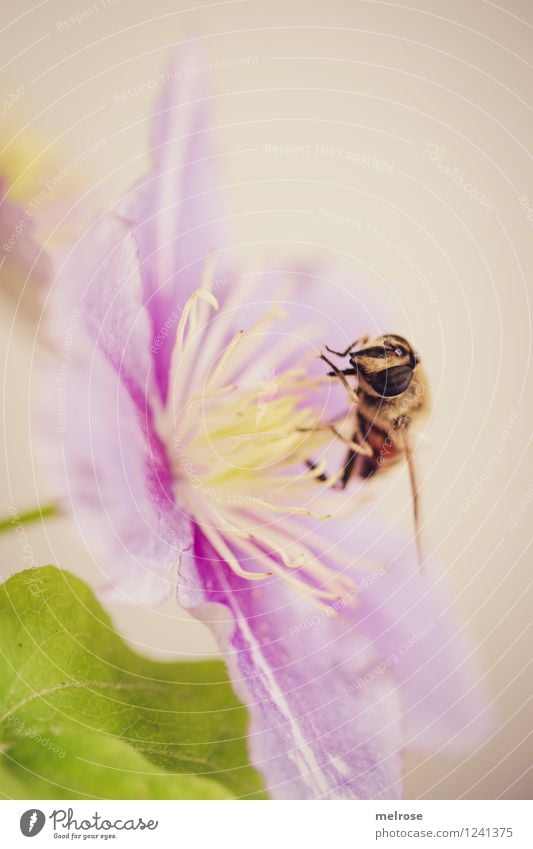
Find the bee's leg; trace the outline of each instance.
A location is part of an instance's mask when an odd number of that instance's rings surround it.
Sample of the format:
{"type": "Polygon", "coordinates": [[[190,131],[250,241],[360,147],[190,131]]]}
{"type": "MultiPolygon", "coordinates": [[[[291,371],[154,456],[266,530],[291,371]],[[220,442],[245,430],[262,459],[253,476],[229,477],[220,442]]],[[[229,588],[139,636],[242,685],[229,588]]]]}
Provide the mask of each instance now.
{"type": "MultiPolygon", "coordinates": [[[[307,430],[312,431],[322,429],[329,429],[342,441],[348,445],[348,450],[344,464],[339,471],[333,478],[325,473],[318,474],[316,478],[322,482],[327,482],[338,481],[341,489],[345,489],[353,474],[357,457],[362,456],[368,459],[374,455],[371,447],[361,434],[359,428],[356,429],[351,440],[345,437],[337,430],[333,424],[327,424],[316,428],[304,429],[298,429],[303,431],[307,430]]],[[[307,466],[312,470],[316,469],[319,465],[309,459],[305,461],[307,466]]]]}
{"type": "Polygon", "coordinates": [[[349,482],[352,476],[355,466],[355,462],[357,458],[357,453],[351,450],[350,450],[347,455],[344,465],[343,472],[340,481],[340,488],[345,489],[349,482]]]}
{"type": "Polygon", "coordinates": [[[340,481],[340,488],[345,489],[349,482],[354,472],[357,459],[361,454],[368,458],[373,456],[373,451],[368,443],[362,435],[360,430],[357,427],[352,438],[352,446],[356,445],[358,450],[354,450],[354,448],[350,447],[346,456],[340,481]]]}
{"type": "Polygon", "coordinates": [[[354,376],[357,374],[357,370],[352,368],[343,370],[339,370],[336,365],[332,362],[322,353],[319,357],[333,370],[328,374],[338,377],[341,382],[348,392],[355,403],[357,403],[358,399],[357,392],[349,383],[346,378],[346,376],[354,376]]]}
{"type": "Polygon", "coordinates": [[[400,431],[402,438],[405,456],[407,461],[412,495],[414,525],[415,527],[415,540],[420,571],[424,573],[424,561],[420,529],[419,493],[415,466],[412,448],[408,436],[407,427],[401,427],[400,431]]]}
{"type": "MultiPolygon", "coordinates": [[[[363,455],[369,457],[373,455],[372,450],[357,428],[351,440],[341,434],[333,422],[329,422],[309,428],[298,428],[298,432],[315,432],[319,430],[329,430],[340,440],[348,446],[348,458],[354,457],[351,461],[352,467],[358,455],[363,455]]],[[[316,479],[322,482],[338,482],[342,472],[343,480],[346,473],[346,462],[340,471],[332,477],[325,473],[316,474],[316,479]]],[[[308,458],[305,462],[309,469],[313,470],[317,468],[318,464],[308,458]]],[[[351,475],[351,470],[345,482],[342,487],[343,489],[346,485],[351,475]]]]}
{"type": "MultiPolygon", "coordinates": [[[[302,433],[309,432],[316,432],[322,430],[330,430],[336,437],[347,445],[354,453],[368,456],[372,456],[372,450],[366,441],[362,440],[363,441],[356,441],[355,437],[351,439],[344,436],[336,427],[334,423],[331,422],[307,428],[300,427],[295,430],[302,433]]],[[[359,435],[358,430],[355,435],[359,435]]]]}
{"type": "Polygon", "coordinates": [[[363,345],[367,344],[370,338],[367,334],[363,336],[358,338],[347,347],[345,351],[341,352],[332,349],[326,345],[325,347],[327,351],[340,357],[345,357],[355,348],[362,343],[363,345]]]}
{"type": "MultiPolygon", "coordinates": [[[[324,472],[319,473],[321,474],[316,475],[316,479],[322,482],[326,482],[329,480],[329,476],[324,472]]],[[[318,464],[308,459],[305,462],[308,468],[312,471],[318,468],[318,464]]]]}

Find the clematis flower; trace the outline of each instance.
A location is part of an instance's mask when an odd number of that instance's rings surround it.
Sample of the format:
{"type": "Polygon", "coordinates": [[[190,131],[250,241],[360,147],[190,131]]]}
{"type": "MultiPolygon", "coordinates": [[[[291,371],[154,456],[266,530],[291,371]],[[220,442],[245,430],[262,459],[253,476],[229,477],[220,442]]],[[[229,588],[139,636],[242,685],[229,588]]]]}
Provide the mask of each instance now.
{"type": "Polygon", "coordinates": [[[322,346],[377,330],[387,318],[366,291],[320,269],[244,274],[232,270],[219,230],[221,194],[213,174],[216,161],[201,77],[167,85],[156,108],[151,142],[152,168],[114,211],[96,222],[63,260],[47,304],[47,333],[63,353],[42,383],[54,406],[60,373],[64,398],[61,416],[52,408],[46,453],[57,488],[99,563],[108,585],[144,604],[157,604],[177,586],[177,600],[214,630],[237,692],[250,711],[249,750],[272,798],[397,798],[401,792],[403,753],[408,746],[459,752],[485,733],[485,704],[460,626],[444,613],[450,602],[418,573],[415,549],[362,502],[366,483],[340,492],[320,478],[333,473],[346,448],[326,425],[349,406],[343,390],[325,376],[317,355],[322,346]]]}

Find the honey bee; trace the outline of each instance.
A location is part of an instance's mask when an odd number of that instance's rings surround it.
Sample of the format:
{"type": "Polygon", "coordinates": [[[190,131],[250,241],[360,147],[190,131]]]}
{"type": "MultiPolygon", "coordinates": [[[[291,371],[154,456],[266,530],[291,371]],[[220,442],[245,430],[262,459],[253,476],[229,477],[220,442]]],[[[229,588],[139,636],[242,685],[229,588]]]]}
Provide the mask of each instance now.
{"type": "MultiPolygon", "coordinates": [[[[354,407],[354,426],[352,438],[343,440],[349,444],[344,464],[336,477],[338,487],[345,488],[354,475],[361,478],[369,478],[381,470],[389,468],[404,456],[408,464],[418,556],[421,566],[423,561],[420,542],[418,485],[409,430],[413,422],[420,420],[426,411],[428,402],[427,381],[418,356],[409,342],[399,334],[386,334],[373,339],[367,336],[357,339],[343,351],[337,351],[325,346],[329,353],[341,358],[349,358],[349,367],[340,369],[323,353],[320,358],[330,367],[328,375],[339,379],[348,391],[354,407]],[[355,387],[350,384],[348,377],[355,377],[355,387]]],[[[333,422],[330,426],[336,435],[343,439],[333,422]]],[[[319,480],[332,480],[324,474],[320,474],[319,480]]]]}

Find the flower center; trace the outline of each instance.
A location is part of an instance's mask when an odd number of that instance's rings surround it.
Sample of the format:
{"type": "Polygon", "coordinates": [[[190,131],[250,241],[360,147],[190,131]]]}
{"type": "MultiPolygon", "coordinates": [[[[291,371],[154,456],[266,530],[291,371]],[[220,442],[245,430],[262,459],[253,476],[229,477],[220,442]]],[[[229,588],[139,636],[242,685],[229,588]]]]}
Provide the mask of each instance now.
{"type": "Polygon", "coordinates": [[[239,576],[258,581],[274,574],[283,575],[299,589],[324,603],[355,592],[353,582],[341,574],[347,565],[320,534],[317,525],[328,519],[339,495],[332,488],[337,476],[325,484],[320,482],[325,464],[311,465],[308,458],[322,454],[333,433],[323,424],[321,399],[327,378],[309,376],[309,365],[316,355],[314,348],[309,357],[302,350],[302,335],[273,332],[272,325],[284,317],[282,309],[269,309],[248,330],[231,333],[231,322],[235,312],[227,302],[223,315],[218,315],[218,303],[206,284],[187,301],[179,322],[171,367],[169,399],[160,426],[172,462],[177,503],[197,524],[218,555],[239,576]],[[319,558],[323,550],[329,548],[328,561],[334,560],[336,569],[327,568],[319,558]]]}

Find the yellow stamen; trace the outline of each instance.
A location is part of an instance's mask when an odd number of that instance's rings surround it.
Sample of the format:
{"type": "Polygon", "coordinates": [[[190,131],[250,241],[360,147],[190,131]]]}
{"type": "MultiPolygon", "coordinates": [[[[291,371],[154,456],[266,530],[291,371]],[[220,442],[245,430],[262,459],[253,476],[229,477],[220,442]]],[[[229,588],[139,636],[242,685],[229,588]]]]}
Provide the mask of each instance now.
{"type": "Polygon", "coordinates": [[[219,343],[230,336],[228,323],[229,309],[209,322],[210,310],[218,310],[218,302],[209,289],[213,272],[213,258],[208,259],[201,288],[188,299],[179,321],[171,364],[171,392],[159,423],[173,463],[176,495],[180,506],[195,519],[214,551],[233,573],[249,581],[259,581],[275,575],[285,578],[299,592],[313,598],[319,606],[340,598],[355,597],[355,583],[342,574],[343,564],[329,541],[295,523],[298,516],[324,521],[331,519],[332,488],[340,475],[339,471],[320,484],[317,479],[327,473],[327,464],[322,458],[313,469],[306,467],[306,460],[323,452],[332,441],[332,424],[321,420],[321,406],[313,406],[321,388],[328,382],[324,376],[313,378],[302,364],[307,358],[308,348],[297,365],[281,370],[274,368],[294,357],[295,333],[285,339],[277,335],[267,364],[261,360],[269,326],[284,317],[284,311],[273,307],[246,332],[238,329],[221,353],[219,343]],[[267,564],[267,569],[256,571],[244,569],[237,552],[267,564]],[[329,550],[328,560],[339,563],[338,571],[321,563],[314,551],[329,550]]]}
{"type": "Polygon", "coordinates": [[[207,538],[221,559],[229,565],[231,569],[237,576],[245,578],[252,581],[264,580],[272,575],[271,571],[254,572],[248,571],[242,568],[235,556],[224,541],[221,535],[208,526],[202,525],[202,532],[207,538]]]}

